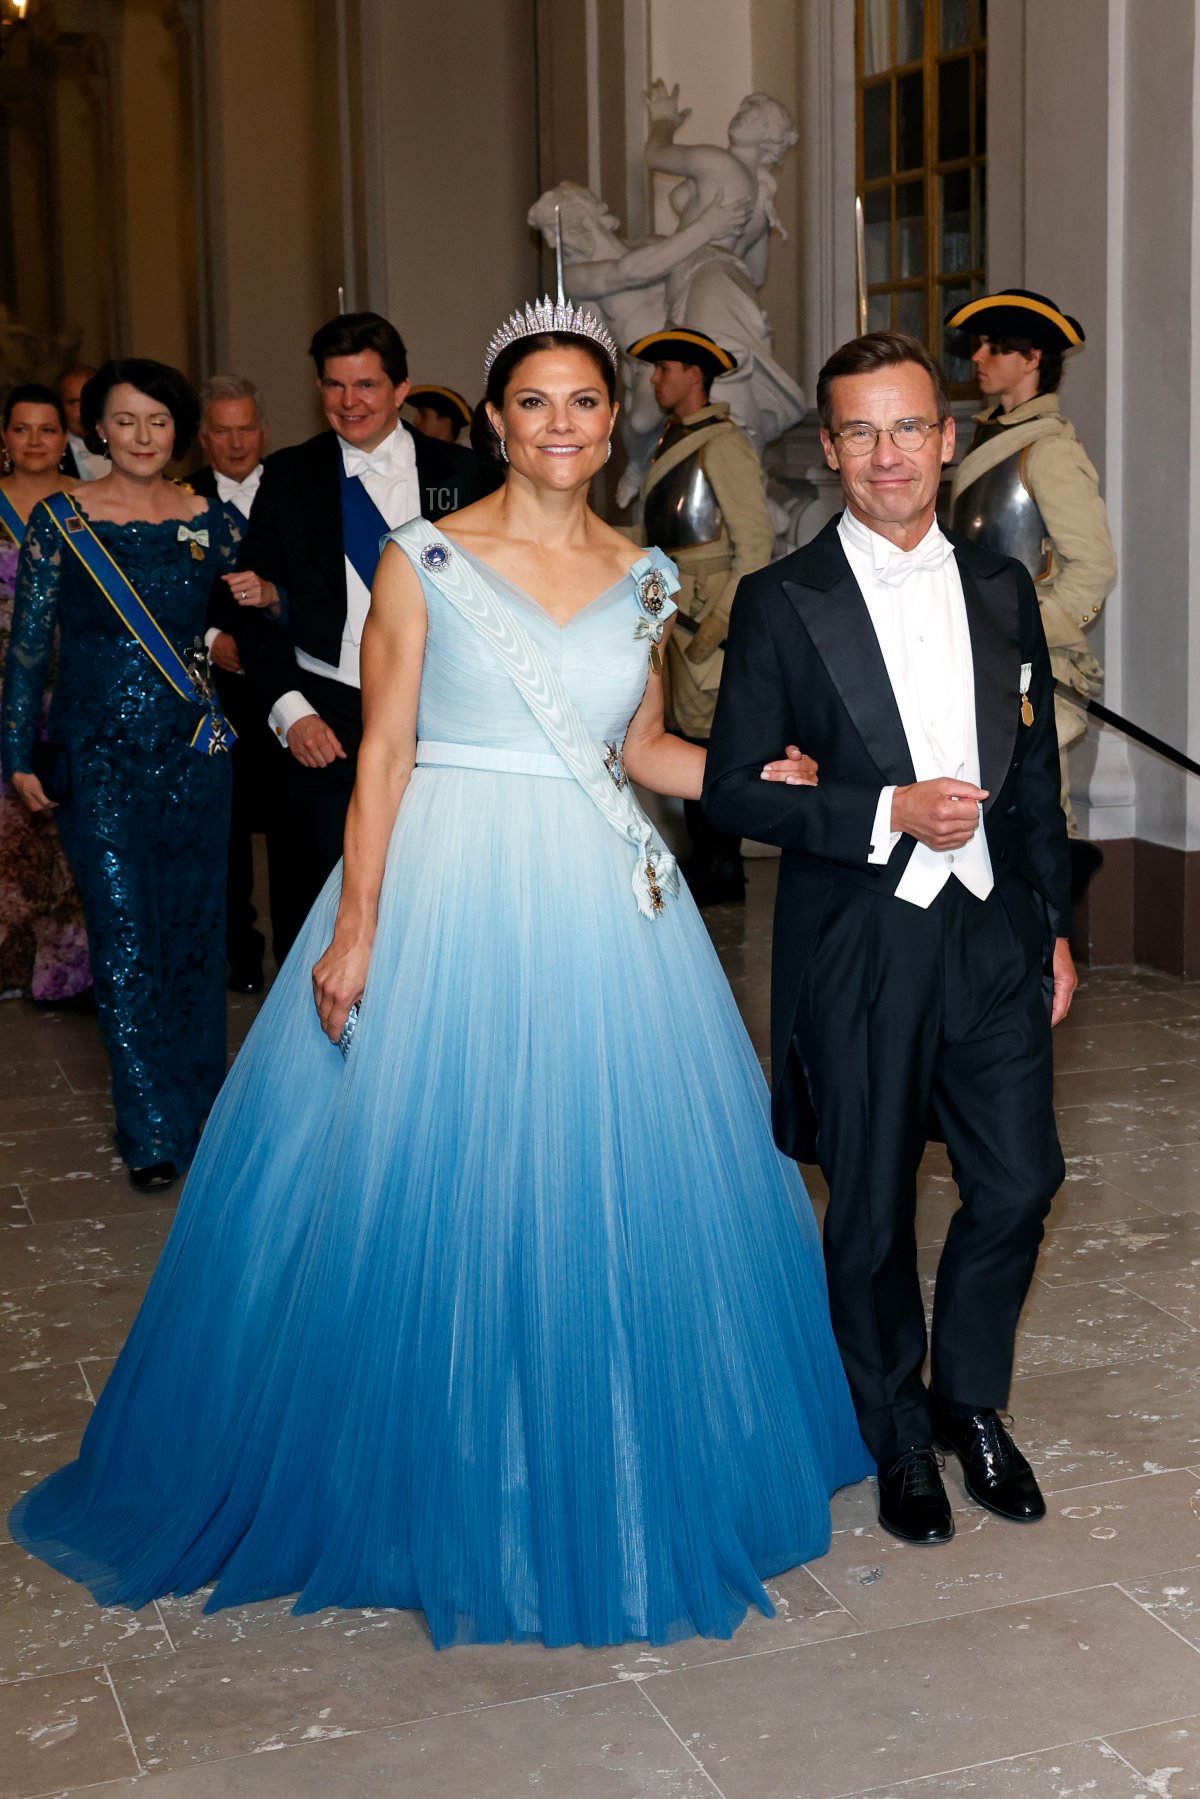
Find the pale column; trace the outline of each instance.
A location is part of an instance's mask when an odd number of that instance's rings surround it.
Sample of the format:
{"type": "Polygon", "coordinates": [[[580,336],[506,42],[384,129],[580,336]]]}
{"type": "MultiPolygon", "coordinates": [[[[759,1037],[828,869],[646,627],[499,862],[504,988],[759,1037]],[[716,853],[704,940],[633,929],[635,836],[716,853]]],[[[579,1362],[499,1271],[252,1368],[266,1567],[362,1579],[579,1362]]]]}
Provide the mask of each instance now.
{"type": "Polygon", "coordinates": [[[533,296],[539,273],[539,253],[525,215],[537,192],[534,11],[517,0],[500,0],[471,10],[468,30],[463,10],[431,0],[408,0],[404,7],[375,2],[380,106],[378,121],[380,164],[374,175],[385,196],[376,223],[380,236],[376,261],[385,287],[378,300],[405,337],[414,378],[451,385],[474,403],[482,391],[482,355],[488,339],[504,313],[533,296]]]}

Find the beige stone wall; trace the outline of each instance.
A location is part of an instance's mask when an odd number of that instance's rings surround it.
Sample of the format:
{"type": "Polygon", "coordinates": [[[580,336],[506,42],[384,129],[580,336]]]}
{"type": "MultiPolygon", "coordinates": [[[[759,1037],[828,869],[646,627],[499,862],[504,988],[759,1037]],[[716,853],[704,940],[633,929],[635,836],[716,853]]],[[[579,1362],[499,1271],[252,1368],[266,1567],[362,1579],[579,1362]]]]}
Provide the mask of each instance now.
{"type": "Polygon", "coordinates": [[[264,392],[274,443],[283,444],[309,436],[321,423],[306,346],[316,325],[336,311],[339,270],[328,250],[322,212],[321,161],[337,159],[337,77],[318,57],[317,0],[203,0],[203,32],[208,236],[206,246],[214,365],[248,375],[264,392]]]}
{"type": "Polygon", "coordinates": [[[379,18],[379,54],[385,106],[380,123],[382,290],[371,301],[392,317],[407,342],[413,378],[449,384],[474,402],[482,393],[482,350],[501,316],[531,295],[538,281],[539,257],[524,217],[537,192],[534,8],[525,0],[500,0],[468,8],[470,29],[464,29],[464,9],[438,0],[407,0],[403,6],[383,4],[379,18]]]}
{"type": "Polygon", "coordinates": [[[125,0],[121,7],[119,61],[114,91],[116,178],[124,252],[126,313],[121,350],[189,368],[195,343],[196,297],[193,219],[189,155],[184,136],[179,46],[160,0],[125,0]]]}

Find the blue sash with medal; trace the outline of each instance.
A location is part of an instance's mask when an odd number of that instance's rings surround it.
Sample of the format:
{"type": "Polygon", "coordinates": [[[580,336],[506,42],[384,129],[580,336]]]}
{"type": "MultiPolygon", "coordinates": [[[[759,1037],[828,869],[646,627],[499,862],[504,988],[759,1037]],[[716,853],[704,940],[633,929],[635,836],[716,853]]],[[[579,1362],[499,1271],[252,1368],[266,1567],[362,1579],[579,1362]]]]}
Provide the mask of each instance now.
{"type": "Polygon", "coordinates": [[[0,488],[0,524],[4,525],[15,544],[21,545],[26,531],[26,521],[22,519],[11,499],[0,488]]]}
{"type": "Polygon", "coordinates": [[[381,540],[389,534],[390,527],[358,476],[349,476],[339,457],[344,550],[347,557],[366,588],[370,592],[381,555],[381,540]]]}
{"type": "Polygon", "coordinates": [[[180,697],[200,708],[202,715],[190,740],[191,748],[208,755],[228,750],[236,740],[236,733],[225,718],[212,685],[206,659],[201,651],[194,662],[185,661],[162,630],[126,576],[90,528],[88,522],[65,493],[55,493],[42,502],[64,538],[139,645],[180,697]]]}

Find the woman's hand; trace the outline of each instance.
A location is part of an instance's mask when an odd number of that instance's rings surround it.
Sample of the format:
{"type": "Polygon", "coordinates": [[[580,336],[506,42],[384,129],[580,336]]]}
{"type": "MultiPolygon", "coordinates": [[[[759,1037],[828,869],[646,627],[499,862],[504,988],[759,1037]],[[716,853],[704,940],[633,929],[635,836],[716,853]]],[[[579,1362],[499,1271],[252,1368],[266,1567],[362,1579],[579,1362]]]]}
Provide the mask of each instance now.
{"type": "Polygon", "coordinates": [[[794,745],[787,745],[786,750],[786,759],[765,764],[761,772],[761,779],[792,785],[818,786],[818,763],[794,745]]]}
{"type": "Polygon", "coordinates": [[[11,784],[30,813],[35,814],[51,812],[56,808],[56,802],[50,800],[46,794],[38,777],[30,772],[15,772],[12,777],[11,784]]]}
{"type": "Polygon", "coordinates": [[[314,968],[312,977],[314,998],[323,1030],[336,1046],[341,1038],[351,1006],[362,999],[371,953],[371,943],[360,940],[341,942],[335,932],[334,940],[314,968]]]}

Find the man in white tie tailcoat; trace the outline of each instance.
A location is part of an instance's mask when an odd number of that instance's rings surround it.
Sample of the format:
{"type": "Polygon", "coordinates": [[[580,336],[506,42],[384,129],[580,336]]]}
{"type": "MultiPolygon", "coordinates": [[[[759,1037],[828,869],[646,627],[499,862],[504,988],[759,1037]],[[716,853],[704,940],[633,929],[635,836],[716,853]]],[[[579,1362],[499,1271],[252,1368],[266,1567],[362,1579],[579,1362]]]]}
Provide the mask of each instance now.
{"type": "Polygon", "coordinates": [[[310,345],[321,402],[330,430],[267,457],[236,573],[224,577],[227,601],[211,611],[210,624],[233,633],[242,665],[278,744],[286,748],[294,817],[306,873],[296,898],[303,917],[342,853],[342,838],[362,731],[359,652],[382,535],[418,515],[434,520],[473,502],[500,482],[471,450],[426,437],[399,418],[410,387],[405,346],[394,326],[376,313],[341,314],[318,329],[310,345]]]}
{"type": "Polygon", "coordinates": [[[781,846],[772,989],[773,1125],[782,1150],[822,1166],[831,1192],[823,1231],[833,1320],[864,1437],[878,1463],[880,1523],[909,1543],[946,1542],[955,1528],[934,1445],[958,1457],[968,1497],[1003,1518],[1029,1524],[1045,1514],[1035,1475],[1004,1426],[1017,1322],[1031,1280],[1047,1211],[1065,1172],[1052,1107],[1051,1028],[1067,1011],[1076,981],[1068,945],[1070,866],[1061,809],[1051,670],[1033,582],[1021,564],[941,531],[934,515],[942,467],[954,454],[954,425],[940,369],[915,339],[879,332],[847,343],[828,360],[817,384],[823,448],[844,489],[845,509],[810,545],[744,579],[734,602],[703,798],[715,827],[781,846]],[[930,1134],[945,1139],[961,1200],[939,1258],[933,1311],[931,1385],[922,1376],[928,1342],[915,1238],[916,1174],[930,1134]],[[794,759],[763,770],[784,748],[816,758],[816,776],[794,759]]]}

